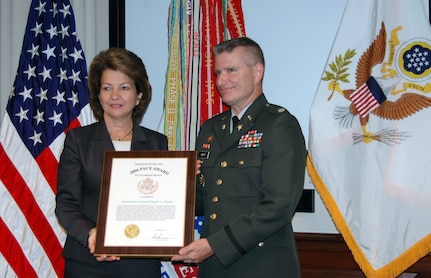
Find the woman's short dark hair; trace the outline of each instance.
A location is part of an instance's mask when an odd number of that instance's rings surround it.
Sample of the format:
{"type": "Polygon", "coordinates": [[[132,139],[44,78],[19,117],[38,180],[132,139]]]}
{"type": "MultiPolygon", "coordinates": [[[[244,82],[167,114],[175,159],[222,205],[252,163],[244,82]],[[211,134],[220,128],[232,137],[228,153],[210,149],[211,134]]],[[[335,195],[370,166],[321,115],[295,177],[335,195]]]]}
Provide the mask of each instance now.
{"type": "Polygon", "coordinates": [[[100,89],[101,85],[100,82],[102,74],[106,69],[117,70],[125,74],[134,81],[138,95],[141,91],[143,95],[138,105],[133,109],[132,118],[135,122],[141,122],[143,116],[147,109],[152,97],[152,92],[145,66],[141,58],[131,51],[121,48],[110,48],[100,52],[92,61],[89,68],[88,83],[90,94],[90,106],[96,119],[99,120],[103,118],[103,110],[99,100],[100,89]]]}

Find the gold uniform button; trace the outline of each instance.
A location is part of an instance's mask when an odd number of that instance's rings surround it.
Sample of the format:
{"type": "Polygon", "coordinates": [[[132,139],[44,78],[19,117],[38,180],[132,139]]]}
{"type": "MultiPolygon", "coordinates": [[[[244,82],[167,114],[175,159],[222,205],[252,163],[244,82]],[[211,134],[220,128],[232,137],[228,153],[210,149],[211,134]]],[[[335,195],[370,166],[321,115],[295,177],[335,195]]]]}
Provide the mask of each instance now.
{"type": "Polygon", "coordinates": [[[227,166],[227,162],[226,161],[222,161],[224,162],[220,162],[222,163],[220,164],[222,168],[226,168],[227,166]]]}
{"type": "Polygon", "coordinates": [[[210,217],[213,221],[214,220],[217,218],[217,214],[215,213],[214,213],[210,215],[210,217]]]}
{"type": "Polygon", "coordinates": [[[212,202],[215,203],[219,201],[219,198],[216,196],[215,195],[212,199],[212,202]]]}
{"type": "Polygon", "coordinates": [[[264,244],[264,242],[259,242],[258,245],[260,247],[262,247],[264,244]]]}
{"type": "Polygon", "coordinates": [[[242,160],[240,160],[239,163],[239,165],[244,165],[246,163],[242,160]]]}
{"type": "Polygon", "coordinates": [[[218,186],[222,185],[223,182],[222,179],[218,179],[217,178],[216,183],[218,186]]]}

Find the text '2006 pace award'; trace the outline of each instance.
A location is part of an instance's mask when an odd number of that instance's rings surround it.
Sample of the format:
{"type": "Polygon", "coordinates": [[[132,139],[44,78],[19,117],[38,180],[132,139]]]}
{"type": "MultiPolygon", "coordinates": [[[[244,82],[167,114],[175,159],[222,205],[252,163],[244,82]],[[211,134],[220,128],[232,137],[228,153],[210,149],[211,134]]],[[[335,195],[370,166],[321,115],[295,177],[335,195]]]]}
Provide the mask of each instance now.
{"type": "Polygon", "coordinates": [[[194,238],[194,221],[196,166],[196,151],[132,151],[126,152],[106,151],[104,160],[97,226],[97,235],[95,255],[107,254],[123,257],[141,257],[168,258],[178,253],[180,248],[192,242],[194,238]]]}

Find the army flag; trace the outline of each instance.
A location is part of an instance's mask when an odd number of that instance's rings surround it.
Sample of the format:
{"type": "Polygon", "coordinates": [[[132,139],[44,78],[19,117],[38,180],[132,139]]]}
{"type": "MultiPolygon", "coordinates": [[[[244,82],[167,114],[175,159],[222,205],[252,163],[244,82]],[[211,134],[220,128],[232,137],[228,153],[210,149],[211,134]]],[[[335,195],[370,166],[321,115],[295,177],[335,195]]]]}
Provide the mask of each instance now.
{"type": "Polygon", "coordinates": [[[427,124],[431,116],[431,32],[427,11],[422,1],[392,0],[348,0],[347,5],[311,107],[307,168],[314,184],[339,231],[345,240],[359,266],[367,277],[395,277],[431,251],[431,159],[427,157],[431,152],[431,125],[427,124]]]}
{"type": "MultiPolygon", "coordinates": [[[[212,49],[215,45],[227,39],[245,36],[245,28],[241,0],[171,0],[169,7],[168,24],[168,44],[169,54],[166,75],[163,123],[163,132],[168,138],[169,150],[193,150],[200,125],[206,120],[228,108],[223,104],[215,86],[215,79],[212,49]]],[[[186,278],[196,278],[199,270],[196,266],[181,264],[172,264],[168,262],[162,262],[162,277],[167,278],[175,277],[186,278]]],[[[195,218],[195,238],[199,239],[203,217],[195,218]]]]}
{"type": "Polygon", "coordinates": [[[245,28],[241,0],[171,0],[168,18],[168,44],[169,54],[166,75],[165,95],[163,121],[163,132],[168,138],[168,145],[170,150],[187,150],[194,149],[194,143],[201,124],[209,118],[227,109],[223,104],[215,86],[212,49],[215,45],[227,39],[245,36],[245,28]]]}
{"type": "Polygon", "coordinates": [[[0,277],[62,277],[64,266],[62,248],[66,235],[58,223],[54,212],[57,177],[58,160],[67,130],[92,122],[87,85],[87,68],[84,54],[76,33],[74,14],[69,0],[32,0],[31,4],[15,81],[9,99],[0,130],[0,277]]]}

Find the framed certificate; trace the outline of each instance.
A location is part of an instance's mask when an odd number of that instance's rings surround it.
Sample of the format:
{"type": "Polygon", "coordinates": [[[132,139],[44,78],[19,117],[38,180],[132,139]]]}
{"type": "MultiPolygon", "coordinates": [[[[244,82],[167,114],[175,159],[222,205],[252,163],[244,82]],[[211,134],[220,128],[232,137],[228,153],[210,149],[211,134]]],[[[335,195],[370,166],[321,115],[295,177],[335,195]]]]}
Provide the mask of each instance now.
{"type": "Polygon", "coordinates": [[[190,151],[107,151],[104,158],[97,224],[97,234],[95,255],[107,254],[123,257],[138,257],[169,258],[178,253],[179,249],[194,241],[194,221],[196,166],[196,151],[190,151]]]}

